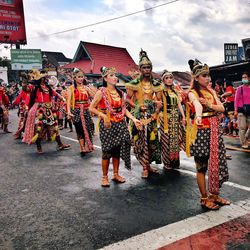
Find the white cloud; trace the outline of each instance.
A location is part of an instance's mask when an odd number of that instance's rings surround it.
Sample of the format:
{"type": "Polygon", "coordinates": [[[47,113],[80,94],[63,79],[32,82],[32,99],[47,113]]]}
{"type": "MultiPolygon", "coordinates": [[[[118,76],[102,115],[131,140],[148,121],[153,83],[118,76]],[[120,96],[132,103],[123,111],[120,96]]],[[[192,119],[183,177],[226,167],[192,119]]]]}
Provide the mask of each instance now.
{"type": "Polygon", "coordinates": [[[99,25],[62,34],[48,37],[44,37],[44,35],[101,21],[134,12],[166,2],[158,0],[153,1],[145,0],[103,0],[102,4],[106,5],[91,12],[86,9],[81,9],[77,10],[74,5],[74,12],[70,9],[58,11],[59,5],[56,11],[50,8],[50,1],[46,0],[24,0],[25,11],[26,27],[28,45],[23,48],[41,48],[42,50],[57,51],[61,51],[68,57],[73,57],[80,40],[117,46],[126,48],[134,59],[137,64],[140,47],[147,51],[150,58],[154,65],[155,70],[160,70],[164,68],[171,70],[188,70],[187,60],[191,58],[198,58],[203,62],[213,65],[222,63],[224,57],[223,53],[223,43],[230,42],[237,42],[241,46],[241,39],[245,38],[250,36],[249,17],[248,12],[250,5],[248,0],[236,0],[232,1],[224,0],[213,1],[203,0],[183,0],[146,12],[99,25]]]}

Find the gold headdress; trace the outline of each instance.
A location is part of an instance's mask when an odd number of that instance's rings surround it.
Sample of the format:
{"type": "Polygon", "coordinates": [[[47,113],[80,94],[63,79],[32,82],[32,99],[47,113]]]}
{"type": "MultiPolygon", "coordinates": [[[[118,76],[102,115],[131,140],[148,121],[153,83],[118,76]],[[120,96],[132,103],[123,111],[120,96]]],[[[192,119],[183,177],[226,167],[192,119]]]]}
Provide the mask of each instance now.
{"type": "Polygon", "coordinates": [[[73,76],[75,76],[80,73],[83,73],[81,74],[85,75],[84,71],[78,68],[74,68],[73,72],[73,76]]]}
{"type": "Polygon", "coordinates": [[[44,71],[40,71],[36,69],[31,70],[28,74],[29,78],[29,80],[40,80],[42,78],[47,76],[47,73],[44,71]]]}
{"type": "Polygon", "coordinates": [[[111,73],[116,74],[117,72],[116,68],[112,67],[108,68],[104,66],[103,67],[102,66],[100,70],[102,74],[102,77],[104,77],[111,73]]]}
{"type": "Polygon", "coordinates": [[[166,76],[172,76],[173,78],[173,76],[172,72],[166,71],[168,70],[164,70],[162,73],[161,78],[162,82],[166,76]]]}
{"type": "Polygon", "coordinates": [[[209,73],[209,68],[207,64],[202,65],[202,63],[197,59],[193,60],[189,60],[188,63],[192,72],[192,76],[195,77],[200,75],[201,74],[205,73],[209,73]]]}
{"type": "Polygon", "coordinates": [[[141,68],[142,65],[151,65],[152,67],[152,62],[150,60],[147,55],[147,52],[142,50],[142,48],[139,55],[140,59],[139,60],[139,67],[141,68]]]}

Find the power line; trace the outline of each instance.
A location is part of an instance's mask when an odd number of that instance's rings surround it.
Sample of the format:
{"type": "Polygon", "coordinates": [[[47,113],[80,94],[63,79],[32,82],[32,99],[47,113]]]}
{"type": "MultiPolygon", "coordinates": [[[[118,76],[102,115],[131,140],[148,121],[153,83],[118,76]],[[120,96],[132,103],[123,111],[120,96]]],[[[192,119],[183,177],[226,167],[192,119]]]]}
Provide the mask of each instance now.
{"type": "Polygon", "coordinates": [[[60,34],[73,31],[80,29],[82,29],[93,26],[109,22],[123,18],[134,15],[151,10],[156,9],[154,8],[159,8],[159,7],[167,5],[180,1],[181,0],[174,0],[158,5],[142,10],[131,13],[121,16],[109,19],[108,19],[94,23],[83,26],[78,27],[57,32],[40,36],[38,37],[34,37],[30,39],[37,38],[46,37],[60,34]]]}

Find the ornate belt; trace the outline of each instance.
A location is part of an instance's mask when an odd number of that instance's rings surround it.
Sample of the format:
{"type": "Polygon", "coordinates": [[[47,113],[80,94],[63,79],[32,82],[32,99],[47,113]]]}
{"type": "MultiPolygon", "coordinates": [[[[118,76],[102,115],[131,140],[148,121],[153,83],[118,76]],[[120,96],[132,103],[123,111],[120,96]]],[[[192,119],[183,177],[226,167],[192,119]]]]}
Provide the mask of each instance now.
{"type": "Polygon", "coordinates": [[[216,115],[216,113],[214,112],[204,112],[203,114],[202,112],[202,117],[210,117],[216,115]]]}
{"type": "Polygon", "coordinates": [[[87,104],[89,102],[87,100],[84,100],[80,101],[75,101],[75,104],[87,104]]]}

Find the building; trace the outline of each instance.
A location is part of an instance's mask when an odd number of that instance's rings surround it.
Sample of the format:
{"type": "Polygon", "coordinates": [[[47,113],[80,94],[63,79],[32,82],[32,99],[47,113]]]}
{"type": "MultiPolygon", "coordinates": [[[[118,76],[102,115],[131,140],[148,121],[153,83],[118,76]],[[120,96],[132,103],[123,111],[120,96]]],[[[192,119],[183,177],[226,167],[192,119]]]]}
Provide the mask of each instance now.
{"type": "Polygon", "coordinates": [[[244,61],[233,63],[219,65],[210,67],[210,74],[213,82],[217,80],[218,79],[226,79],[236,83],[235,86],[236,88],[240,81],[241,83],[241,79],[243,72],[248,71],[250,71],[250,60],[245,60],[247,61],[244,61]]]}
{"type": "Polygon", "coordinates": [[[43,69],[47,71],[49,75],[57,75],[57,70],[59,67],[69,63],[73,60],[72,59],[65,57],[65,55],[61,52],[60,52],[42,51],[42,55],[43,69]]]}
{"type": "Polygon", "coordinates": [[[99,82],[101,77],[100,69],[102,66],[111,67],[115,67],[119,73],[118,76],[119,81],[118,85],[124,85],[124,83],[130,80],[129,73],[128,73],[131,68],[136,68],[137,66],[132,58],[126,49],[126,48],[117,47],[113,46],[80,41],[80,42],[73,59],[72,62],[61,67],[61,68],[65,69],[69,69],[78,68],[84,71],[87,77],[94,82],[99,82]]]}

